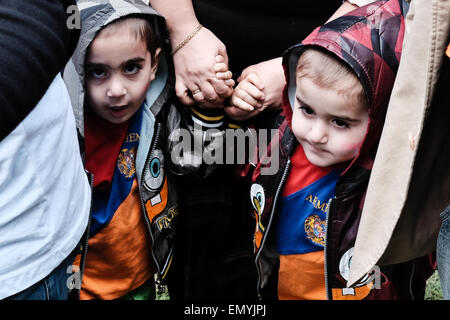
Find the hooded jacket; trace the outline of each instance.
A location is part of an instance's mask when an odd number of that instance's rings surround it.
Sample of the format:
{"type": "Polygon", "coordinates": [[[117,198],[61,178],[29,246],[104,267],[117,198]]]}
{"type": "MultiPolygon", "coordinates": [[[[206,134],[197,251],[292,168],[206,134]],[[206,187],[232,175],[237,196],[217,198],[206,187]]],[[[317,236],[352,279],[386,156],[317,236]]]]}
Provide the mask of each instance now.
{"type": "MultiPolygon", "coordinates": [[[[160,279],[164,279],[166,275],[172,259],[172,252],[174,233],[174,226],[178,212],[175,188],[167,170],[166,157],[166,130],[168,118],[167,114],[174,111],[171,101],[174,80],[172,63],[165,56],[170,50],[165,27],[165,20],[146,3],[139,0],[132,1],[118,0],[78,1],[81,18],[81,33],[80,40],[72,57],[64,71],[64,76],[72,102],[78,130],[80,137],[84,138],[84,106],[85,94],[84,63],[87,50],[99,30],[113,21],[131,15],[149,17],[158,40],[158,47],[163,48],[156,75],[147,92],[143,106],[139,145],[135,160],[136,177],[143,216],[152,245],[152,256],[160,279]]],[[[81,270],[84,271],[84,263],[82,258],[81,270]]],[[[86,242],[85,253],[89,249],[86,242]]]]}
{"type": "Polygon", "coordinates": [[[283,114],[272,123],[278,130],[271,140],[266,152],[254,167],[246,167],[241,174],[251,176],[252,185],[250,196],[257,221],[255,240],[256,263],[259,276],[258,290],[261,294],[277,273],[278,256],[273,229],[276,230],[277,212],[277,204],[290,167],[290,157],[298,144],[290,128],[295,94],[296,65],[299,57],[307,46],[318,46],[330,52],[350,66],[362,83],[368,103],[369,123],[365,138],[358,155],[347,164],[336,185],[335,196],[328,204],[329,208],[326,224],[325,255],[325,285],[328,299],[403,299],[419,297],[423,292],[425,284],[423,269],[413,261],[399,265],[379,267],[375,266],[355,284],[351,288],[347,288],[348,273],[368,182],[384,120],[385,114],[400,58],[404,31],[404,3],[398,0],[378,1],[357,9],[314,30],[303,42],[288,49],[283,56],[283,62],[287,83],[283,93],[283,114]],[[279,155],[279,171],[273,175],[262,174],[264,168],[275,152],[279,155]]]}

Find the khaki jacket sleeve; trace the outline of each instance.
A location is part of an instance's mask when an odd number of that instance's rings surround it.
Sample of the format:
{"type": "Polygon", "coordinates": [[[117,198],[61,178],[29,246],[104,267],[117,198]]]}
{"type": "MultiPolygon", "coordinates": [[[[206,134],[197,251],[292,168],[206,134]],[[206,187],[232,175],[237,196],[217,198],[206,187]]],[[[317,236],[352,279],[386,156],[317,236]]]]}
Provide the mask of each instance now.
{"type": "Polygon", "coordinates": [[[450,172],[447,167],[450,156],[448,126],[448,91],[444,85],[448,80],[441,77],[446,75],[440,72],[450,33],[450,2],[442,0],[412,1],[405,21],[405,35],[401,60],[389,104],[386,119],[369,183],[356,241],[350,272],[349,286],[366,274],[373,266],[399,263],[423,256],[435,250],[440,223],[440,214],[450,202],[450,172]]]}

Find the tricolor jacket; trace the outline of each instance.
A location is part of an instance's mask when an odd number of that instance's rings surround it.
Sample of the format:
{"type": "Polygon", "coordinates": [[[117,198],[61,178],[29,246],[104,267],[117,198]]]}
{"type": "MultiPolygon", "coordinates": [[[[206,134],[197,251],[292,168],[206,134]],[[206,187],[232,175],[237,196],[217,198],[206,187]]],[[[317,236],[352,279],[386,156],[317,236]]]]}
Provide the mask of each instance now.
{"type": "MultiPolygon", "coordinates": [[[[84,147],[84,106],[85,94],[84,63],[87,50],[99,30],[115,20],[132,15],[136,15],[148,18],[158,39],[157,44],[162,50],[157,72],[147,92],[143,108],[139,144],[135,157],[135,167],[139,193],[144,220],[147,226],[152,250],[152,256],[157,270],[159,282],[165,280],[172,261],[175,230],[178,213],[178,203],[176,187],[174,183],[173,175],[185,175],[192,174],[202,179],[214,169],[201,163],[190,157],[181,159],[171,155],[178,150],[177,146],[185,146],[179,138],[197,139],[203,144],[204,136],[194,134],[195,119],[200,116],[209,119],[207,115],[200,114],[195,107],[188,108],[182,105],[176,98],[174,90],[175,76],[170,54],[171,50],[164,18],[142,0],[81,0],[77,2],[81,19],[81,31],[80,40],[71,59],[64,69],[64,78],[71,98],[79,135],[80,145],[84,147]]],[[[83,255],[81,259],[81,273],[83,273],[86,254],[89,248],[87,239],[83,246],[83,255]]],[[[221,126],[223,115],[215,119],[214,125],[221,126]]],[[[184,150],[185,155],[189,152],[184,150]]]]}
{"type": "MultiPolygon", "coordinates": [[[[70,94],[79,134],[81,141],[80,145],[84,146],[84,106],[85,94],[84,63],[87,50],[99,30],[113,21],[131,15],[136,15],[148,17],[158,38],[158,46],[162,48],[162,55],[156,76],[149,87],[143,107],[139,146],[135,156],[135,167],[139,193],[144,220],[147,226],[152,250],[152,255],[160,280],[164,279],[172,260],[173,242],[175,231],[174,227],[178,212],[176,190],[167,168],[167,155],[166,150],[168,121],[170,113],[177,112],[172,102],[174,83],[174,77],[173,66],[169,57],[170,50],[164,18],[157,13],[145,2],[138,0],[134,1],[116,0],[105,1],[99,0],[91,1],[78,1],[81,18],[81,33],[80,40],[72,57],[64,71],[64,78],[70,94]]],[[[84,256],[88,248],[87,241],[84,246],[84,256]]],[[[81,272],[84,266],[82,258],[81,263],[81,272]]]]}
{"type": "Polygon", "coordinates": [[[283,56],[283,63],[287,84],[283,93],[283,112],[266,128],[277,128],[276,133],[271,139],[266,152],[254,166],[249,165],[239,173],[243,176],[250,177],[252,184],[250,199],[254,208],[256,222],[254,246],[259,277],[258,290],[262,298],[276,295],[265,291],[277,276],[278,257],[275,234],[277,219],[277,203],[281,199],[282,189],[290,168],[290,157],[298,144],[290,128],[295,90],[296,65],[299,57],[307,46],[318,46],[331,52],[351,67],[362,83],[369,106],[369,125],[365,139],[358,155],[347,164],[337,183],[334,198],[330,200],[326,223],[325,254],[325,283],[328,299],[412,299],[423,298],[426,278],[431,274],[427,257],[395,265],[383,266],[373,266],[372,270],[351,287],[347,288],[348,273],[368,183],[378,144],[390,95],[393,85],[401,54],[404,31],[404,12],[407,6],[401,0],[379,1],[357,9],[314,30],[303,42],[288,49],[283,56]],[[264,174],[263,171],[275,154],[279,155],[279,169],[276,174],[264,174]]]}

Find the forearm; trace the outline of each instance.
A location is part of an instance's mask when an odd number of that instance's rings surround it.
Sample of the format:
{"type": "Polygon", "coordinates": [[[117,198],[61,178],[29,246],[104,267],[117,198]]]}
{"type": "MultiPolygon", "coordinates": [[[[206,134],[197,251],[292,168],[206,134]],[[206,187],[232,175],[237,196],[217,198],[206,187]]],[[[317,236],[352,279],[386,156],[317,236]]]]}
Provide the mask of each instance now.
{"type": "Polygon", "coordinates": [[[358,8],[358,6],[347,1],[344,1],[342,4],[334,13],[328,20],[327,22],[335,19],[357,8],[358,8]]]}
{"type": "Polygon", "coordinates": [[[191,0],[150,0],[150,4],[157,11],[166,18],[166,22],[170,37],[171,46],[174,51],[173,56],[176,78],[175,90],[177,96],[183,104],[188,105],[197,104],[206,108],[219,108],[223,107],[224,99],[230,96],[232,92],[232,88],[228,86],[225,82],[217,79],[214,67],[218,56],[223,57],[223,63],[228,66],[228,58],[225,46],[209,29],[199,26],[199,22],[196,17],[191,0]]]}
{"type": "Polygon", "coordinates": [[[172,46],[174,46],[181,42],[185,37],[197,27],[199,23],[196,17],[191,0],[150,0],[151,6],[158,12],[165,17],[168,30],[170,34],[171,42],[172,46]]]}
{"type": "Polygon", "coordinates": [[[376,0],[344,0],[342,4],[328,20],[329,21],[333,20],[338,17],[343,15],[357,8],[368,4],[375,1],[376,0]]]}

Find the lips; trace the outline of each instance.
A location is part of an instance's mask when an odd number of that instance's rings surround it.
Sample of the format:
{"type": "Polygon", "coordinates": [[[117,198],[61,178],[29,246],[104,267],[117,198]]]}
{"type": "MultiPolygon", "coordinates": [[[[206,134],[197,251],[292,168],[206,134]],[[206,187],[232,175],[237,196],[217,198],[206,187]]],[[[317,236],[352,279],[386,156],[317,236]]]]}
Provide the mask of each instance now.
{"type": "Polygon", "coordinates": [[[309,142],[307,142],[310,152],[311,151],[315,153],[325,153],[326,151],[325,149],[319,148],[317,147],[313,144],[309,142]]]}
{"type": "Polygon", "coordinates": [[[120,111],[126,108],[125,104],[124,106],[111,106],[110,109],[114,111],[120,111]]]}
{"type": "Polygon", "coordinates": [[[113,106],[109,107],[109,109],[113,117],[119,117],[123,116],[123,115],[126,111],[127,106],[125,105],[121,106],[113,106]]]}
{"type": "Polygon", "coordinates": [[[318,148],[314,146],[311,146],[311,149],[316,152],[321,153],[326,151],[323,149],[318,148]]]}

